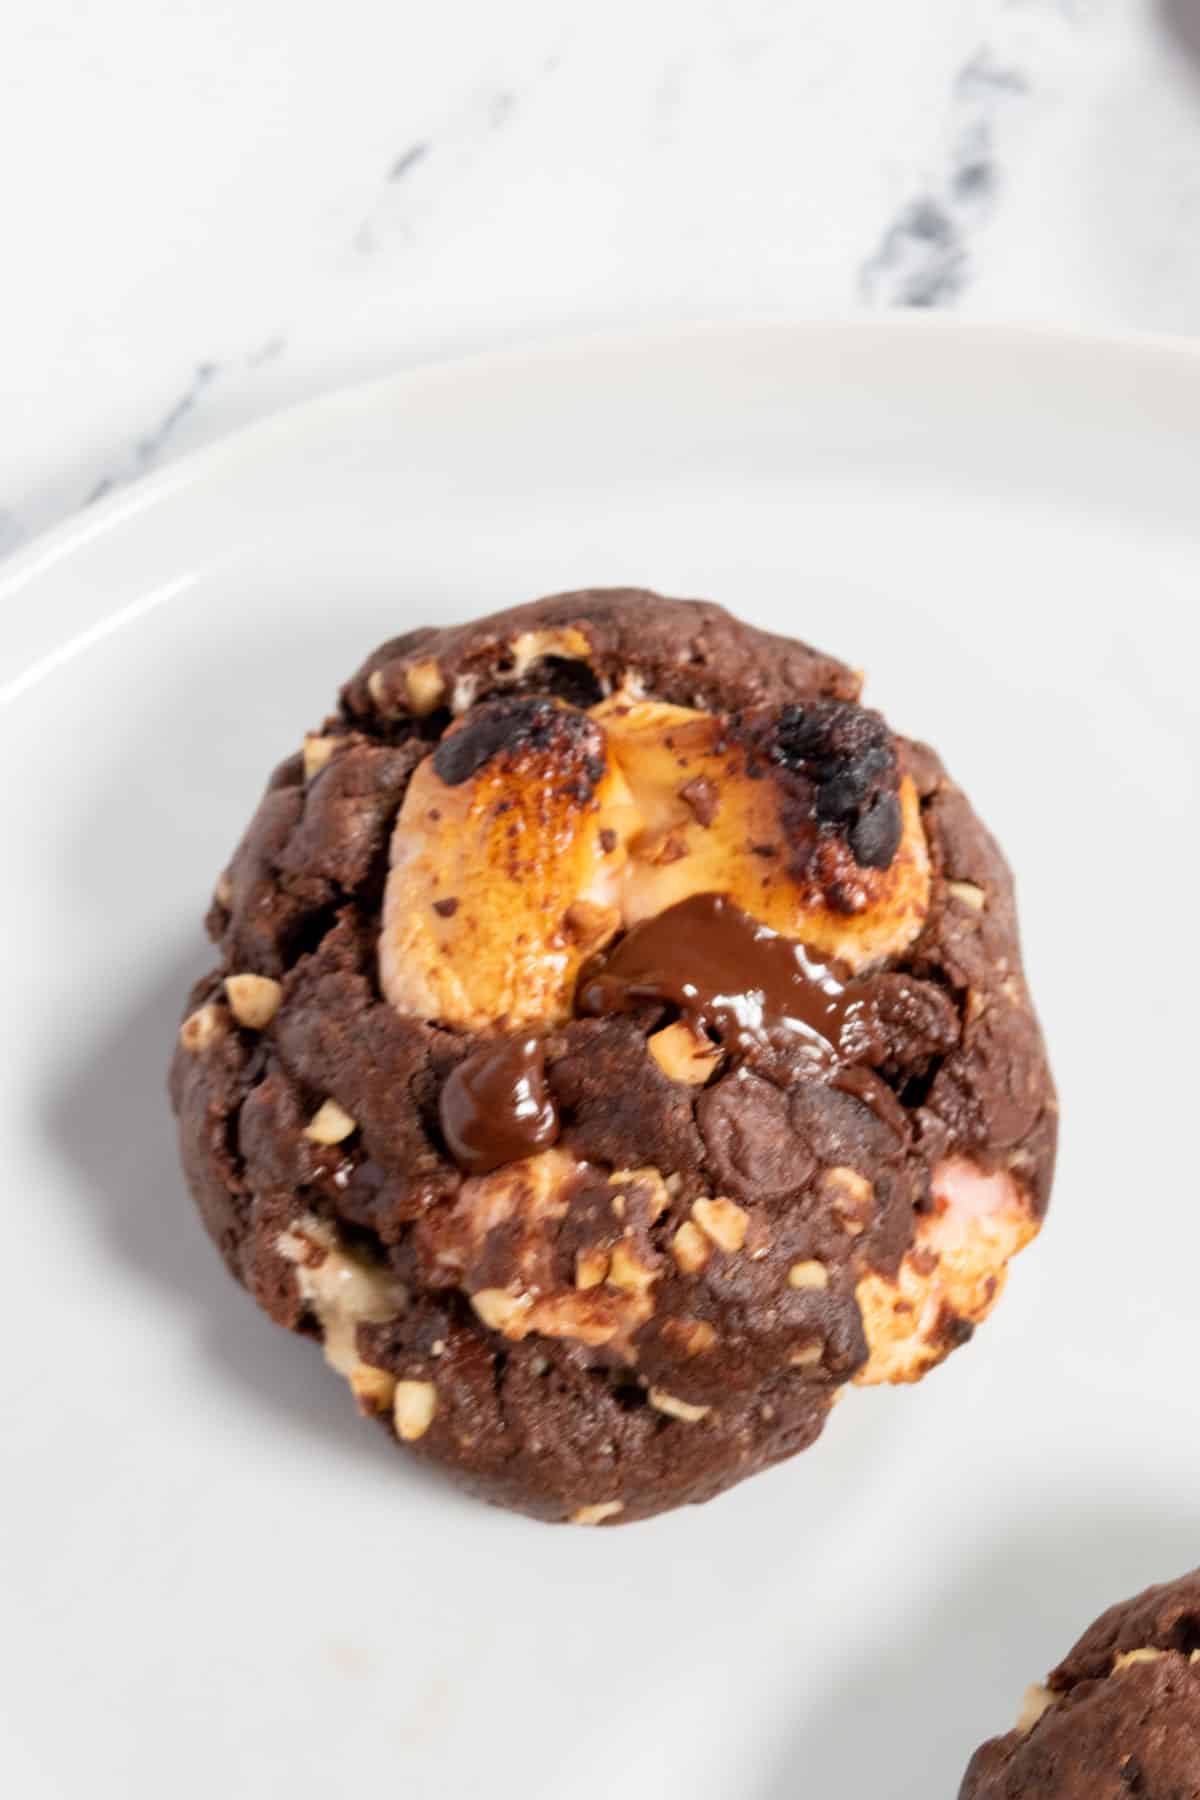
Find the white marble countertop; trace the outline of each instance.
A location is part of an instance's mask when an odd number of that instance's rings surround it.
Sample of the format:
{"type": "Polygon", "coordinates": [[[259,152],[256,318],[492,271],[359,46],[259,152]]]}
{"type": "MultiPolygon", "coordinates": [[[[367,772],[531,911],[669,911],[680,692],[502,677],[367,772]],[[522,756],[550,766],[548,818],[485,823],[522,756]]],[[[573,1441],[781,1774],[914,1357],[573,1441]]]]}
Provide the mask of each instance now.
{"type": "Polygon", "coordinates": [[[3,300],[0,336],[0,552],[171,456],[297,398],[430,355],[585,327],[738,313],[807,316],[907,306],[1100,330],[1200,331],[1200,0],[609,0],[603,7],[539,0],[301,6],[283,0],[114,0],[104,7],[8,0],[0,20],[3,300]]]}

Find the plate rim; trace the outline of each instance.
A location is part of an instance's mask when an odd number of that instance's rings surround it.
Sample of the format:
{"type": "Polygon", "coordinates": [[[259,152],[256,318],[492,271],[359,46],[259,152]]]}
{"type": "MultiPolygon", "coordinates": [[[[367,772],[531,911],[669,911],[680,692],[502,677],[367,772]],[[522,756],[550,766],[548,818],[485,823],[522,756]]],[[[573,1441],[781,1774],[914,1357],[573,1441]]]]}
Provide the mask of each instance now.
{"type": "MultiPolygon", "coordinates": [[[[408,392],[490,373],[602,355],[642,355],[690,341],[724,339],[731,350],[740,340],[840,338],[885,347],[917,339],[998,356],[1038,357],[1053,352],[1109,363],[1169,369],[1182,380],[1200,381],[1200,340],[1149,331],[1079,330],[1069,326],[970,319],[917,311],[881,315],[800,316],[762,311],[685,317],[674,322],[542,332],[497,346],[424,358],[284,404],[184,453],[95,501],[87,502],[0,561],[0,607],[13,606],[37,579],[99,541],[109,540],[166,501],[223,479],[237,461],[269,455],[276,445],[338,413],[400,403],[408,392]]],[[[109,617],[102,589],[88,624],[53,649],[17,662],[0,682],[0,711],[103,631],[109,617]]]]}

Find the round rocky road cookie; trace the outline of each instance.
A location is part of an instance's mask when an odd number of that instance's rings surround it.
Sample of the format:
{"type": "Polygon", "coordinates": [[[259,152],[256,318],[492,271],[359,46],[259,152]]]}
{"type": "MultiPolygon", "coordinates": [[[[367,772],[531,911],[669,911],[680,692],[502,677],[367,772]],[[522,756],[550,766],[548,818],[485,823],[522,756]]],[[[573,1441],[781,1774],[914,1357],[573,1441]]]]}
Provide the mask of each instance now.
{"type": "Polygon", "coordinates": [[[974,1754],[958,1800],[1146,1800],[1200,1800],[1200,1570],[1112,1607],[1094,1623],[1042,1685],[1029,1689],[1016,1729],[986,1743],[974,1754]]]}
{"type": "Polygon", "coordinates": [[[552,1521],[623,1522],[704,1498],[813,1442],[843,1384],[916,1380],[970,1336],[1000,1293],[1008,1262],[1039,1230],[1052,1176],[1057,1111],[1041,1038],[1022,975],[1011,880],[1003,857],[931,750],[900,739],[859,700],[860,676],[804,645],[750,628],[713,605],[630,590],[564,594],[460,627],[412,632],[379,648],[342,690],[339,708],[276,773],[217,890],[207,922],[220,963],[191,993],[171,1072],[185,1168],[200,1211],[229,1268],[279,1324],[317,1337],[367,1415],[484,1497],[552,1521]]]}

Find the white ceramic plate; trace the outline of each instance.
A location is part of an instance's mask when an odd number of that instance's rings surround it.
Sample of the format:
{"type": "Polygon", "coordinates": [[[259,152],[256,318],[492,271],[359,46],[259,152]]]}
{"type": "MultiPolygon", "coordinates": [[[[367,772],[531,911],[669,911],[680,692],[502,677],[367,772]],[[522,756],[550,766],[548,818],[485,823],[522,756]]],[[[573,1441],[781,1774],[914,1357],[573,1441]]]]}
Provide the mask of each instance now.
{"type": "Polygon", "coordinates": [[[425,370],[308,406],[182,465],[49,537],[0,572],[0,935],[7,951],[0,1084],[5,1176],[0,1787],[15,1796],[329,1800],[358,1792],[512,1800],[786,1800],[804,1794],[949,1797],[975,1740],[1009,1723],[1020,1694],[1104,1603],[1200,1560],[1195,1356],[1200,1224],[1195,1158],[1197,828],[1200,358],[1184,350],[946,327],[717,328],[563,347],[425,370]],[[198,918],[268,768],[322,715],[338,681],[379,638],[559,588],[613,581],[709,596],[860,663],[897,726],[935,741],[1008,847],[1020,875],[1029,960],[1061,1083],[1065,1134],[1055,1212],[989,1328],[920,1389],[847,1397],[817,1449],[709,1506],[615,1532],[553,1530],[470,1503],[415,1471],[354,1410],[315,1348],[279,1334],[226,1278],[194,1218],[178,1175],[162,1077],[186,981],[206,963],[198,918]]]}

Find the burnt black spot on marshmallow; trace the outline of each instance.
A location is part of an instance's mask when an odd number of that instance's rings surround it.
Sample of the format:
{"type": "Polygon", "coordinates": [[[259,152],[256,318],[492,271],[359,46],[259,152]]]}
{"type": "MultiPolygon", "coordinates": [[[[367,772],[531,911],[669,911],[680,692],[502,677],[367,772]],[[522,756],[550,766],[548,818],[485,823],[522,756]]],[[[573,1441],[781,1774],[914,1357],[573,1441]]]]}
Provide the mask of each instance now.
{"type": "Polygon", "coordinates": [[[514,757],[530,752],[558,765],[584,800],[604,773],[603,744],[599,729],[586,715],[537,696],[515,696],[484,703],[473,710],[464,724],[444,737],[433,754],[434,768],[441,780],[450,786],[462,785],[499,754],[514,757]]]}
{"type": "Polygon", "coordinates": [[[813,813],[820,824],[842,831],[856,860],[861,867],[886,868],[892,863],[902,836],[902,819],[897,796],[899,777],[895,742],[884,720],[876,713],[848,702],[821,702],[810,706],[790,705],[779,710],[767,735],[767,753],[772,762],[792,774],[806,777],[813,787],[813,813]]]}

